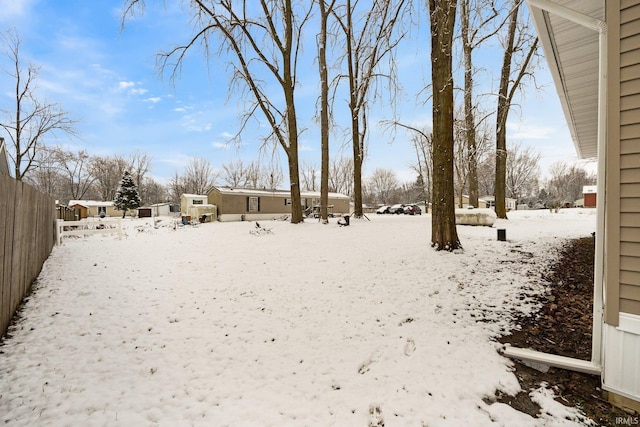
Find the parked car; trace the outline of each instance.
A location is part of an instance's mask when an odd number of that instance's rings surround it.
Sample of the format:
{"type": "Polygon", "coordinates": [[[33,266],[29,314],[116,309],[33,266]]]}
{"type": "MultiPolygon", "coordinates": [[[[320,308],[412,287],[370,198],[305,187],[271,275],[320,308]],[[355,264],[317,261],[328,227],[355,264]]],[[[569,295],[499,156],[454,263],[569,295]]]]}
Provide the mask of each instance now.
{"type": "Polygon", "coordinates": [[[404,206],[407,206],[403,204],[395,204],[390,207],[388,213],[393,214],[403,214],[404,212],[404,206]]]}
{"type": "Polygon", "coordinates": [[[379,214],[385,214],[389,213],[390,206],[386,205],[385,205],[377,209],[376,213],[379,214]]]}
{"type": "Polygon", "coordinates": [[[418,206],[414,204],[408,204],[410,205],[405,205],[404,210],[404,214],[413,215],[421,215],[421,208],[418,206]]]}

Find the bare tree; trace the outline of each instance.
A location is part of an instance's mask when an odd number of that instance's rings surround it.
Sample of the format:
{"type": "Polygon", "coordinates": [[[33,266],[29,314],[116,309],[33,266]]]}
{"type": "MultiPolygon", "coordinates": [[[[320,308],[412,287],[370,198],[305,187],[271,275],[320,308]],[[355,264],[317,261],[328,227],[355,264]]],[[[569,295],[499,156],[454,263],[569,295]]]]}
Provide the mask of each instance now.
{"type": "Polygon", "coordinates": [[[175,171],[167,186],[168,191],[170,200],[175,203],[179,203],[181,199],[182,194],[189,193],[187,190],[187,185],[184,176],[182,176],[176,171],[175,171]]]}
{"type": "Polygon", "coordinates": [[[366,3],[367,7],[360,16],[358,12],[358,1],[346,0],[344,7],[334,8],[334,15],[345,37],[345,56],[347,73],[338,77],[347,79],[349,90],[348,104],[351,115],[351,135],[353,151],[354,174],[353,181],[354,217],[362,217],[362,166],[366,155],[365,151],[368,121],[367,116],[370,100],[377,96],[375,82],[380,79],[386,79],[391,89],[395,86],[394,62],[392,54],[399,41],[403,38],[403,34],[397,35],[395,31],[405,7],[405,0],[384,0],[366,3]],[[382,73],[380,65],[384,59],[388,59],[388,71],[382,73]]]}
{"type": "Polygon", "coordinates": [[[7,30],[2,36],[1,40],[4,50],[12,65],[12,70],[5,70],[15,84],[13,93],[15,105],[15,110],[0,110],[4,117],[0,123],[0,127],[6,132],[13,148],[7,151],[14,166],[14,172],[16,180],[22,180],[27,172],[36,165],[38,151],[42,149],[44,139],[50,134],[55,135],[58,131],[71,136],[77,135],[74,126],[76,121],[70,118],[67,112],[63,111],[58,104],[53,104],[39,98],[36,93],[36,83],[40,69],[30,63],[24,70],[20,51],[21,41],[15,30],[7,30]]]}
{"type": "MultiPolygon", "coordinates": [[[[466,138],[467,130],[465,127],[466,123],[466,117],[460,118],[454,116],[454,184],[456,191],[458,202],[458,207],[463,208],[463,194],[466,187],[470,171],[469,166],[471,162],[470,157],[472,148],[475,152],[475,147],[470,147],[466,138]]],[[[475,135],[474,137],[474,146],[475,144],[475,135]]],[[[471,205],[471,200],[468,201],[471,205]]]]}
{"type": "Polygon", "coordinates": [[[487,156],[483,159],[479,161],[478,166],[478,174],[479,196],[493,196],[495,193],[494,189],[495,187],[495,156],[493,155],[491,156],[487,156]]]}
{"type": "Polygon", "coordinates": [[[473,65],[473,54],[475,49],[495,35],[502,25],[498,20],[500,12],[496,7],[495,0],[460,0],[460,6],[459,11],[464,70],[464,87],[463,91],[464,113],[464,136],[467,147],[467,176],[469,192],[469,203],[473,206],[478,207],[478,163],[479,153],[477,149],[476,130],[478,123],[476,111],[474,104],[474,76],[476,71],[473,65]]]}
{"type": "Polygon", "coordinates": [[[260,167],[259,171],[260,171],[258,183],[257,188],[271,189],[271,190],[279,188],[282,184],[284,180],[284,176],[282,171],[277,164],[270,164],[266,167],[260,167]]]}
{"type": "MultiPolygon", "coordinates": [[[[473,179],[475,179],[475,186],[478,187],[478,166],[478,161],[482,161],[488,155],[489,149],[489,131],[486,125],[482,123],[473,130],[473,144],[469,144],[467,122],[466,110],[460,110],[456,118],[454,118],[454,160],[455,184],[458,201],[458,207],[463,207],[463,194],[465,190],[469,190],[469,205],[475,207],[479,206],[477,194],[475,202],[473,202],[470,194],[473,179]],[[475,177],[472,179],[472,170],[475,171],[475,177]],[[473,163],[473,168],[469,167],[473,163]]],[[[477,187],[474,192],[478,193],[477,187]]],[[[493,171],[491,174],[493,178],[493,171]]]]}
{"type": "Polygon", "coordinates": [[[146,175],[151,169],[151,159],[148,154],[138,151],[137,151],[129,156],[129,170],[133,178],[136,185],[139,189],[143,182],[146,175]]]}
{"type": "Polygon", "coordinates": [[[368,192],[372,194],[373,198],[380,203],[387,204],[392,203],[392,198],[398,190],[399,186],[399,182],[395,173],[393,170],[380,168],[376,168],[367,181],[366,185],[368,192]]]}
{"type": "Polygon", "coordinates": [[[50,196],[60,200],[68,201],[70,197],[65,197],[63,187],[64,181],[64,177],[60,171],[59,166],[54,155],[54,150],[44,146],[36,154],[34,161],[38,166],[30,169],[24,176],[24,180],[42,192],[50,196]]]}
{"type": "Polygon", "coordinates": [[[507,218],[506,209],[506,164],[507,160],[506,137],[506,125],[514,96],[519,88],[524,77],[530,74],[529,67],[537,51],[538,38],[534,36],[535,32],[520,22],[518,13],[523,0],[512,0],[513,7],[510,13],[506,37],[504,44],[504,54],[500,77],[496,115],[496,158],[495,191],[495,208],[498,218],[507,218]],[[512,65],[516,72],[512,74],[512,65]]]}
{"type": "Polygon", "coordinates": [[[95,179],[91,174],[90,157],[86,150],[82,150],[76,153],[71,151],[66,150],[61,147],[57,147],[52,151],[60,170],[65,177],[65,182],[70,198],[76,200],[81,200],[91,188],[95,179]]]}
{"type": "Polygon", "coordinates": [[[431,199],[433,168],[432,170],[433,150],[433,138],[431,133],[424,129],[420,129],[397,121],[386,121],[385,124],[390,127],[401,127],[412,133],[411,142],[416,152],[416,162],[411,164],[411,168],[416,171],[422,186],[421,194],[425,196],[425,206],[427,210],[431,199]]]}
{"type": "MultiPolygon", "coordinates": [[[[318,173],[318,168],[316,164],[308,162],[303,162],[301,170],[302,185],[302,189],[308,191],[317,191],[318,173]]],[[[328,185],[328,178],[327,180],[327,187],[328,185]]]]}
{"type": "Polygon", "coordinates": [[[282,184],[284,177],[282,172],[276,162],[272,162],[265,166],[257,161],[253,161],[247,165],[240,158],[238,160],[223,164],[222,170],[218,178],[225,186],[240,188],[267,189],[276,189],[282,184]]]}
{"type": "Polygon", "coordinates": [[[169,198],[168,192],[166,187],[153,179],[149,177],[144,177],[141,185],[139,188],[139,192],[143,203],[148,205],[166,202],[169,198]]]}
{"type": "Polygon", "coordinates": [[[431,245],[438,250],[445,250],[452,251],[461,247],[456,228],[455,219],[453,165],[453,149],[454,145],[453,128],[453,97],[452,54],[453,34],[456,12],[456,0],[428,0],[430,19],[432,82],[433,124],[433,186],[432,209],[432,236],[431,245]]]}
{"type": "MultiPolygon", "coordinates": [[[[229,187],[242,188],[247,186],[250,181],[250,173],[249,169],[253,167],[253,163],[249,166],[245,165],[241,158],[238,160],[223,164],[219,178],[224,185],[229,187]]],[[[257,186],[257,173],[256,175],[255,186],[257,186]]]]}
{"type": "MultiPolygon", "coordinates": [[[[303,222],[300,188],[298,156],[298,126],[294,92],[296,85],[297,57],[302,39],[302,29],[309,17],[312,8],[308,5],[298,6],[291,0],[259,0],[256,6],[246,0],[219,0],[206,2],[202,0],[190,0],[194,34],[187,42],[159,55],[159,69],[165,71],[171,71],[173,78],[177,75],[189,50],[199,42],[208,55],[214,52],[216,57],[232,58],[229,63],[232,75],[231,90],[238,88],[253,99],[242,118],[241,132],[250,118],[260,112],[269,125],[270,133],[265,139],[279,143],[287,156],[288,162],[292,204],[291,223],[303,222]],[[275,92],[266,92],[267,78],[270,83],[279,88],[281,97],[274,96],[275,92]]],[[[126,0],[124,17],[134,14],[144,6],[144,0],[126,0]]]]}
{"type": "Polygon", "coordinates": [[[538,183],[540,172],[539,163],[541,158],[541,154],[536,152],[530,147],[522,148],[518,143],[509,149],[507,155],[506,185],[509,197],[516,199],[518,201],[523,197],[528,197],[538,193],[538,183]]]}
{"type": "Polygon", "coordinates": [[[341,156],[341,157],[332,159],[330,162],[329,179],[329,191],[344,194],[349,196],[353,196],[353,175],[354,177],[353,168],[354,162],[348,157],[341,156]]]}
{"type": "Polygon", "coordinates": [[[92,156],[90,160],[90,167],[91,175],[95,180],[98,194],[103,201],[113,200],[121,179],[124,174],[129,168],[129,162],[122,156],[117,155],[113,156],[92,156]]]}
{"type": "Polygon", "coordinates": [[[186,163],[184,174],[184,179],[185,191],[188,193],[202,195],[207,195],[208,193],[214,185],[216,179],[216,175],[215,171],[212,167],[209,160],[203,158],[193,157],[186,163]]]}
{"type": "Polygon", "coordinates": [[[549,181],[546,185],[549,196],[549,207],[559,207],[567,204],[572,206],[574,201],[582,197],[583,185],[594,185],[596,181],[596,174],[591,174],[579,166],[569,164],[562,162],[556,162],[551,166],[549,171],[550,175],[549,181]]]}
{"type": "Polygon", "coordinates": [[[431,200],[432,186],[432,160],[433,146],[431,133],[422,132],[415,135],[410,139],[416,152],[416,162],[411,166],[418,174],[417,184],[421,186],[421,194],[425,203],[425,209],[428,211],[431,200]]]}

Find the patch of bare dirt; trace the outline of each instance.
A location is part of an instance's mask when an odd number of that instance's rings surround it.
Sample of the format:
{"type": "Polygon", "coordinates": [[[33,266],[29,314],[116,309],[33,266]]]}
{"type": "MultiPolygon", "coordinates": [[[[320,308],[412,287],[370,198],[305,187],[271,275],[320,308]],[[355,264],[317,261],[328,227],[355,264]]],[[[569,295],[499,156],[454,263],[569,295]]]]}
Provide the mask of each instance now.
{"type": "MultiPolygon", "coordinates": [[[[558,255],[557,261],[550,266],[545,279],[549,284],[547,293],[538,297],[542,308],[536,313],[519,321],[521,329],[501,339],[501,343],[510,343],[513,347],[529,348],[539,351],[591,361],[593,286],[595,242],[594,237],[586,237],[568,242],[558,255]]],[[[528,399],[528,393],[540,387],[541,382],[545,382],[554,389],[558,401],[568,406],[573,406],[580,409],[599,426],[615,426],[620,424],[615,421],[621,417],[628,418],[630,414],[612,405],[603,398],[600,377],[551,367],[546,374],[515,361],[515,373],[524,391],[516,396],[498,396],[498,400],[533,416],[537,415],[540,408],[528,399]]]]}

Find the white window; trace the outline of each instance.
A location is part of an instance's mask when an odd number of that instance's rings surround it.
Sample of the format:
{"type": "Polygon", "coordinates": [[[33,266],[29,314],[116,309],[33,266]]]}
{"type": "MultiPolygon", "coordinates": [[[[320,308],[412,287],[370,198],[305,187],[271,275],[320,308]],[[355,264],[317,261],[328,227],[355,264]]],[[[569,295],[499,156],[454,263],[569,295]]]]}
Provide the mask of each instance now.
{"type": "Polygon", "coordinates": [[[203,204],[203,200],[197,200],[195,199],[192,201],[193,205],[201,205],[203,204]]]}

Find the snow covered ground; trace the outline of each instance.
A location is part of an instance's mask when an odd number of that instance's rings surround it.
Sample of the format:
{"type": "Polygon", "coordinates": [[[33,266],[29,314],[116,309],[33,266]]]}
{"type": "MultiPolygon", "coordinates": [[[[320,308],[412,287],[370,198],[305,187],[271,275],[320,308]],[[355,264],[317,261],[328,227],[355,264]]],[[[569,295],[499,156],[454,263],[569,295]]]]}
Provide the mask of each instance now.
{"type": "Polygon", "coordinates": [[[151,220],[125,220],[125,237],[101,236],[65,239],[46,262],[34,291],[0,350],[0,422],[14,426],[366,426],[370,425],[401,426],[583,426],[580,414],[553,401],[550,391],[542,388],[532,397],[543,406],[542,418],[535,419],[504,404],[489,402],[497,390],[514,395],[520,389],[508,359],[499,355],[495,338],[512,328],[513,315],[532,310],[531,295],[542,290],[541,273],[566,238],[585,237],[595,230],[595,210],[571,209],[552,214],[547,211],[519,211],[489,227],[457,226],[464,250],[456,253],[436,252],[429,247],[431,216],[369,216],[370,220],[352,220],[352,226],[322,225],[313,220],[297,225],[276,221],[260,223],[272,232],[257,234],[254,222],[216,223],[173,229],[173,221],[165,217],[155,229],[151,220]],[[506,228],[507,242],[497,241],[497,228],[506,228]]]}

